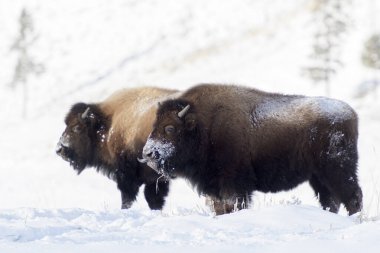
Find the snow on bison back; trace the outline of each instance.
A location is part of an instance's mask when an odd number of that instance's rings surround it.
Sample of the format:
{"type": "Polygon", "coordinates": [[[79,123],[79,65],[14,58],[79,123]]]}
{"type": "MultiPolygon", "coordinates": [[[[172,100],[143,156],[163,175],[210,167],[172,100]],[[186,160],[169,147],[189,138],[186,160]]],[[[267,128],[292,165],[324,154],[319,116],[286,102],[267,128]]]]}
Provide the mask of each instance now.
{"type": "MultiPolygon", "coordinates": [[[[250,88],[238,86],[205,84],[191,88],[175,99],[169,99],[160,105],[152,131],[143,150],[143,161],[158,172],[167,177],[176,176],[188,179],[200,193],[210,196],[216,200],[225,202],[229,206],[237,205],[242,209],[243,203],[250,200],[249,196],[253,191],[274,192],[291,189],[308,180],[323,208],[337,213],[342,202],[351,216],[362,209],[362,193],[358,184],[357,169],[358,156],[357,152],[358,120],[355,111],[348,105],[341,101],[323,97],[310,97],[269,93],[250,88]]],[[[216,209],[217,215],[226,212],[225,208],[216,209]]]]}

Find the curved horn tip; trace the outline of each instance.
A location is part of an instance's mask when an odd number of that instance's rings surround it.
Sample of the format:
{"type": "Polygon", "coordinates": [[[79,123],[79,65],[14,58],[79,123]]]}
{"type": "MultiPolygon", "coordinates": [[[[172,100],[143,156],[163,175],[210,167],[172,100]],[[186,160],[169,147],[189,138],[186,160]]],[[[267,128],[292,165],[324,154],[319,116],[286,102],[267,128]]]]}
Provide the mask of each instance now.
{"type": "Polygon", "coordinates": [[[81,116],[82,119],[85,119],[87,117],[90,110],[90,107],[87,107],[87,108],[83,114],[81,116]]]}
{"type": "Polygon", "coordinates": [[[147,159],[143,158],[137,158],[137,161],[141,163],[147,163],[147,159]]]}
{"type": "Polygon", "coordinates": [[[181,110],[178,114],[178,117],[181,118],[185,115],[190,108],[190,105],[189,104],[181,110]]]}

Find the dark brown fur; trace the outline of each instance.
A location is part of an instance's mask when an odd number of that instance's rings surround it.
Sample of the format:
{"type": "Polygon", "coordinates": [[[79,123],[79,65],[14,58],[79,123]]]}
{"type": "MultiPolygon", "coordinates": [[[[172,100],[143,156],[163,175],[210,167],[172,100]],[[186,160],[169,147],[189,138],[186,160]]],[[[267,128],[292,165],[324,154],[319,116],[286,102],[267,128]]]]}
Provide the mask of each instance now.
{"type": "Polygon", "coordinates": [[[144,148],[144,156],[152,167],[166,176],[177,176],[187,178],[200,192],[213,198],[232,203],[238,198],[248,201],[247,196],[254,191],[273,192],[292,189],[304,181],[308,181],[318,196],[322,207],[336,213],[343,202],[350,214],[360,211],[362,206],[362,195],[357,176],[357,148],[358,126],[357,116],[353,109],[341,101],[320,97],[293,96],[264,92],[254,89],[237,86],[219,85],[200,85],[190,89],[177,99],[170,99],[162,104],[158,110],[153,130],[144,148]],[[177,114],[187,105],[191,105],[189,111],[180,119],[177,114]],[[173,126],[175,130],[166,131],[166,126],[173,126]]]}
{"type": "Polygon", "coordinates": [[[145,184],[145,197],[151,209],[161,209],[164,204],[164,198],[168,192],[168,182],[164,180],[157,182],[159,175],[146,166],[138,163],[137,158],[141,156],[142,148],[151,130],[158,102],[175,93],[175,91],[147,87],[121,90],[116,92],[103,102],[95,104],[76,103],[67,114],[65,121],[67,126],[57,146],[57,153],[70,163],[79,174],[87,167],[94,167],[99,171],[116,181],[122,197],[122,208],[129,208],[135,199],[140,185],[145,184]],[[83,118],[85,111],[89,108],[87,115],[83,118]]]}

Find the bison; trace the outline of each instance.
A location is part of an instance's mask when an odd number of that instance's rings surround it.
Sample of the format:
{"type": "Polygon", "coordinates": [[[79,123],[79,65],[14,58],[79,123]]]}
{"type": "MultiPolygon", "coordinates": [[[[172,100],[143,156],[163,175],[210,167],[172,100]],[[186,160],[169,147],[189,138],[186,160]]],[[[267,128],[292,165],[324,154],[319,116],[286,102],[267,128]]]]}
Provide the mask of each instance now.
{"type": "Polygon", "coordinates": [[[115,180],[120,191],[123,209],[129,208],[136,198],[140,185],[145,184],[144,194],[150,209],[161,209],[164,204],[164,199],[168,193],[169,182],[163,178],[159,179],[160,175],[153,171],[145,165],[140,164],[137,160],[141,153],[144,144],[152,128],[158,102],[175,94],[176,90],[169,90],[147,87],[143,88],[126,89],[118,91],[102,102],[92,104],[80,103],[74,104],[65,119],[66,127],[57,145],[56,152],[74,168],[79,174],[87,167],[94,167],[100,172],[115,180]]]}
{"type": "Polygon", "coordinates": [[[362,209],[362,192],[358,183],[357,170],[358,153],[357,149],[358,127],[358,117],[354,110],[344,102],[324,97],[311,97],[270,93],[251,88],[238,86],[203,84],[189,89],[177,98],[164,101],[158,108],[153,129],[143,149],[143,162],[165,177],[185,177],[200,193],[233,206],[249,202],[252,191],[277,192],[291,189],[303,182],[308,181],[316,194],[323,209],[337,213],[342,202],[351,216],[362,209]]]}

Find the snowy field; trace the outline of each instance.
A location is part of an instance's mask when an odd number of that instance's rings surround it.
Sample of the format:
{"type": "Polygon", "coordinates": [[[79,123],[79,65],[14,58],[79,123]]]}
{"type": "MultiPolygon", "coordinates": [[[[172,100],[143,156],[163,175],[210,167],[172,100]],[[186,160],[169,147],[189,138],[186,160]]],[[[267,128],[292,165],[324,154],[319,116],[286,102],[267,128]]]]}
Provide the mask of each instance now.
{"type": "Polygon", "coordinates": [[[360,55],[363,42],[373,29],[368,18],[371,1],[352,0],[351,14],[352,22],[342,53],[344,66],[333,79],[330,96],[346,101],[356,109],[360,118],[359,155],[359,177],[364,196],[363,213],[349,217],[343,207],[338,214],[332,214],[321,209],[308,184],[304,184],[291,191],[275,194],[254,193],[252,208],[236,213],[215,217],[206,206],[204,198],[197,195],[184,180],[171,181],[171,189],[163,211],[150,211],[141,193],[130,210],[120,210],[120,197],[115,183],[91,169],[85,170],[79,177],[55,152],[55,147],[64,128],[63,119],[71,104],[81,101],[89,102],[102,100],[118,88],[147,85],[183,89],[200,82],[208,82],[241,84],[269,91],[316,96],[324,95],[324,86],[312,84],[310,80],[300,75],[302,67],[308,64],[313,28],[311,18],[312,0],[246,0],[242,1],[214,0],[207,1],[197,0],[164,1],[144,0],[90,0],[84,1],[0,0],[0,158],[0,253],[27,252],[173,252],[378,252],[380,245],[380,106],[378,90],[360,98],[354,98],[359,84],[373,77],[373,73],[360,64],[360,55]],[[18,34],[18,18],[24,5],[33,17],[35,40],[29,51],[36,62],[43,63],[45,71],[39,76],[30,75],[27,82],[29,93],[27,119],[21,119],[22,97],[21,85],[12,90],[7,83],[11,82],[18,54],[9,50],[18,34]]]}

